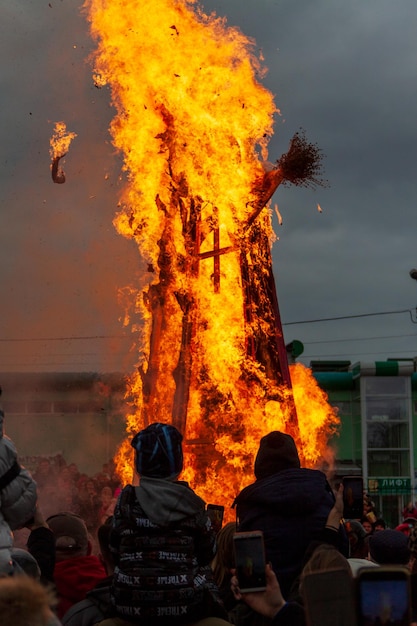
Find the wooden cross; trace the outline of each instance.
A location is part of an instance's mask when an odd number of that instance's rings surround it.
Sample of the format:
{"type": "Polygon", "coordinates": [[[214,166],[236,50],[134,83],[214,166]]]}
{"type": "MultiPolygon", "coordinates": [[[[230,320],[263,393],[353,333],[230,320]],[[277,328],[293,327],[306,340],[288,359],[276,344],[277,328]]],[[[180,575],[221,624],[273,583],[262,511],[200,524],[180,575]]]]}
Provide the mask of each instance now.
{"type": "Polygon", "coordinates": [[[231,246],[220,248],[220,229],[218,225],[218,212],[217,207],[214,207],[214,214],[216,226],[213,229],[213,250],[197,254],[198,258],[201,259],[213,258],[213,277],[214,293],[220,293],[220,256],[229,252],[235,248],[231,246]]]}

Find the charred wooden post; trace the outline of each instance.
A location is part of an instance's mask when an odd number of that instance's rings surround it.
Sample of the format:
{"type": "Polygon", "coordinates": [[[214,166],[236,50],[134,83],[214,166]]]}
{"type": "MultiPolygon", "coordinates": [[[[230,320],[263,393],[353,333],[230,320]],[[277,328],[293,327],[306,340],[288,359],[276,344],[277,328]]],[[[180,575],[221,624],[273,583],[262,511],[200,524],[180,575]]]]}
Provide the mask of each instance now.
{"type": "MultiPolygon", "coordinates": [[[[247,357],[262,365],[262,369],[269,383],[265,391],[268,400],[284,401],[289,409],[289,420],[287,424],[287,429],[297,442],[299,436],[296,410],[292,395],[285,394],[285,390],[291,390],[292,386],[285,345],[274,277],[272,270],[272,261],[269,241],[264,231],[255,223],[248,235],[248,244],[241,254],[241,262],[242,280],[244,291],[244,301],[247,343],[247,357]]],[[[251,370],[250,375],[255,375],[251,370]]]]}
{"type": "MultiPolygon", "coordinates": [[[[175,381],[175,389],[172,412],[172,422],[181,432],[185,432],[187,412],[192,378],[193,356],[193,341],[195,337],[196,312],[197,304],[191,291],[182,291],[174,293],[182,312],[181,337],[180,351],[177,364],[173,372],[173,377],[175,381]]],[[[201,221],[201,200],[192,198],[189,201],[189,210],[187,210],[181,197],[178,197],[178,205],[181,209],[182,229],[186,252],[186,258],[183,265],[184,273],[187,279],[196,278],[199,272],[199,252],[202,238],[201,221]]]]}
{"type": "Polygon", "coordinates": [[[183,314],[180,352],[177,364],[173,372],[173,376],[175,381],[175,389],[172,413],[172,422],[181,432],[185,432],[187,411],[189,399],[192,374],[192,342],[195,332],[195,301],[186,293],[177,293],[176,296],[183,314]]]}
{"type": "Polygon", "coordinates": [[[151,327],[149,356],[146,371],[143,366],[139,367],[139,371],[142,381],[144,412],[144,420],[149,422],[158,420],[158,409],[157,384],[162,365],[161,360],[163,349],[163,338],[167,328],[167,316],[169,316],[169,301],[171,297],[171,287],[174,281],[173,266],[176,262],[176,250],[173,241],[171,219],[167,208],[158,196],[156,200],[157,207],[165,214],[165,226],[161,238],[158,243],[160,251],[158,256],[159,282],[150,286],[144,294],[144,302],[151,314],[151,327]]]}

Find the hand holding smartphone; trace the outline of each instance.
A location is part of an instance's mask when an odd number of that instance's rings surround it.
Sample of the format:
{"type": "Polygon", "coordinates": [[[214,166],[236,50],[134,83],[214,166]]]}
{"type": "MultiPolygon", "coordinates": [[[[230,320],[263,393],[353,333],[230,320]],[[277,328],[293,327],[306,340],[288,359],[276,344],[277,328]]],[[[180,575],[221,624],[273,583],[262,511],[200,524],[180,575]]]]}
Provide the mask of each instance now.
{"type": "Polygon", "coordinates": [[[265,560],[265,556],[263,534],[260,530],[250,532],[239,532],[235,533],[233,538],[236,570],[236,574],[238,581],[241,594],[262,591],[266,590],[265,560]]]}

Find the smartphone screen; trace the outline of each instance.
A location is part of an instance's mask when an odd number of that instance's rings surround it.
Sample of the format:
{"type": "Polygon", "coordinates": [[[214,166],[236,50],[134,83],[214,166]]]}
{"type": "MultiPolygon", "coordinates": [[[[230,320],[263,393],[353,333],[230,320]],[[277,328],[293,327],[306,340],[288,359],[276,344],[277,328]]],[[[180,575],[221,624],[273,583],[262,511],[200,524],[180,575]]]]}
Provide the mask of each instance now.
{"type": "Polygon", "coordinates": [[[233,535],[236,570],[240,591],[243,593],[262,591],[266,589],[265,568],[265,558],[263,534],[260,530],[251,532],[238,532],[233,535]]]}
{"type": "Polygon", "coordinates": [[[401,567],[382,567],[360,570],[357,579],[357,604],[358,626],[379,626],[383,624],[393,624],[397,626],[409,626],[411,622],[411,600],[409,571],[401,567]]]}
{"type": "Polygon", "coordinates": [[[224,506],[220,505],[212,504],[207,504],[207,513],[211,521],[214,530],[217,534],[222,527],[224,514],[224,506]]]}
{"type": "Polygon", "coordinates": [[[344,477],[343,479],[344,491],[343,489],[344,512],[343,514],[345,519],[360,519],[363,515],[363,481],[362,477],[344,477]]]}

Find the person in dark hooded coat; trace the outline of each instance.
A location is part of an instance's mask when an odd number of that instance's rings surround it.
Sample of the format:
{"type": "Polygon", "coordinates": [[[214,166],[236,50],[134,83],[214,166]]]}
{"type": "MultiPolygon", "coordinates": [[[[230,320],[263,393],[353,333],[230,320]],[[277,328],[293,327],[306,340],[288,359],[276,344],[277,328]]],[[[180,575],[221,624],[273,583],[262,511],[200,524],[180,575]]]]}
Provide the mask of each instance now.
{"type": "Polygon", "coordinates": [[[134,623],[158,625],[186,624],[211,616],[228,617],[221,603],[210,565],[216,550],[215,534],[206,511],[205,503],[189,486],[186,482],[177,480],[183,468],[182,435],[174,426],[157,422],[140,431],[131,442],[136,451],[135,462],[140,481],[139,486],[127,485],[121,492],[114,511],[113,529],[110,535],[110,546],[114,554],[115,568],[111,590],[112,605],[117,616],[134,623]]]}
{"type": "MultiPolygon", "coordinates": [[[[242,490],[235,500],[239,531],[262,530],[264,535],[266,559],[270,562],[277,577],[284,597],[289,595],[292,584],[300,573],[304,562],[304,555],[311,542],[322,538],[326,525],[328,516],[335,503],[335,497],[324,473],[318,470],[301,468],[298,452],[293,438],[289,435],[278,431],[274,431],[263,437],[255,460],[254,469],[256,481],[242,490]]],[[[344,531],[335,528],[340,534],[340,543],[342,547],[345,539],[344,531]]]]}

